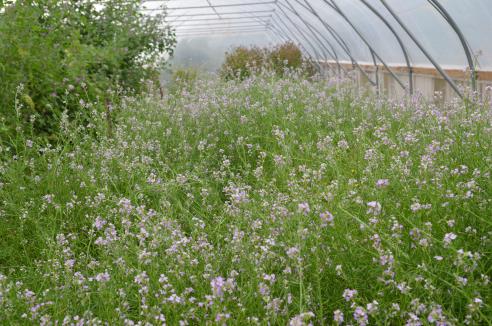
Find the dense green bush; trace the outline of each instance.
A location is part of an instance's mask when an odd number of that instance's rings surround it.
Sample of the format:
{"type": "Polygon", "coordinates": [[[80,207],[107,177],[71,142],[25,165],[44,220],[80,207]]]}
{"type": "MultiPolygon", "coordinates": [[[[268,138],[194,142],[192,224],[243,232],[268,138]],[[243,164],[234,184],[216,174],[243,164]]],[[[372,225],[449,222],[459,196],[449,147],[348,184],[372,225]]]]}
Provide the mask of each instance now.
{"type": "Polygon", "coordinates": [[[226,53],[225,61],[221,68],[220,72],[221,76],[227,80],[238,78],[243,79],[249,77],[254,72],[265,66],[267,56],[266,49],[262,49],[258,47],[247,47],[242,46],[234,48],[231,52],[226,53]]]}
{"type": "Polygon", "coordinates": [[[272,64],[273,69],[279,74],[283,74],[286,68],[291,69],[297,69],[301,68],[303,62],[303,58],[302,53],[298,46],[291,42],[287,42],[276,46],[277,47],[273,48],[269,54],[269,59],[272,64]]]}
{"type": "Polygon", "coordinates": [[[298,46],[290,41],[271,48],[267,47],[263,48],[255,47],[248,48],[243,46],[235,48],[230,52],[226,53],[225,61],[220,70],[221,76],[227,80],[238,78],[242,80],[250,76],[257,71],[266,70],[275,72],[277,76],[283,76],[286,72],[293,71],[300,71],[304,74],[310,76],[315,75],[315,70],[313,64],[303,57],[302,53],[298,46]]]}
{"type": "Polygon", "coordinates": [[[101,6],[101,1],[89,0],[80,1],[34,0],[21,0],[0,6],[0,86],[1,137],[7,137],[12,134],[15,128],[19,130],[31,125],[34,132],[50,135],[56,134],[59,117],[64,110],[69,117],[83,114],[89,102],[104,103],[107,99],[108,90],[118,88],[133,92],[139,92],[142,88],[142,80],[157,79],[156,63],[161,56],[171,54],[175,41],[174,31],[162,25],[162,17],[146,17],[138,10],[140,1],[134,0],[128,1],[108,0],[101,6]]]}

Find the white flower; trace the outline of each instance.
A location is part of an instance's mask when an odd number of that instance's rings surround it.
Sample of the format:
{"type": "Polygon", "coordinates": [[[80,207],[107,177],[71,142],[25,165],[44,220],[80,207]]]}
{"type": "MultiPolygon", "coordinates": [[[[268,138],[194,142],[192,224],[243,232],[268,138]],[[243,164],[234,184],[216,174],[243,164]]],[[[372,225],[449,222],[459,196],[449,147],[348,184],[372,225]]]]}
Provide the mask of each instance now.
{"type": "Polygon", "coordinates": [[[382,209],[381,204],[378,202],[376,201],[372,201],[367,203],[368,211],[367,209],[367,214],[371,214],[376,216],[380,214],[382,209]]]}
{"type": "Polygon", "coordinates": [[[448,247],[451,243],[451,242],[457,238],[457,235],[453,233],[446,233],[443,240],[445,248],[446,247],[448,247]]]}
{"type": "Polygon", "coordinates": [[[303,202],[303,203],[298,204],[298,212],[303,214],[305,215],[309,214],[310,210],[309,204],[307,202],[303,202]]]}

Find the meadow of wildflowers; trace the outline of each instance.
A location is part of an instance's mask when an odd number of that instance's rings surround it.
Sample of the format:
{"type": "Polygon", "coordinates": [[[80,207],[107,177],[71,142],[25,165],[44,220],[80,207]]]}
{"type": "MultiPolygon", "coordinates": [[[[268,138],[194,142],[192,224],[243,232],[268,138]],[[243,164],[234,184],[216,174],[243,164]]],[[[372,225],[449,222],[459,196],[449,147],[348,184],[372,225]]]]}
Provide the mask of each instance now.
{"type": "Polygon", "coordinates": [[[194,88],[160,100],[151,95],[140,98],[127,98],[114,110],[115,122],[112,137],[107,137],[105,117],[86,102],[84,107],[93,116],[89,125],[81,126],[62,118],[60,142],[53,146],[22,133],[0,148],[0,325],[36,324],[47,325],[410,325],[492,325],[492,256],[492,111],[489,100],[469,100],[437,105],[416,97],[397,101],[383,100],[354,94],[350,84],[324,80],[302,80],[294,75],[279,79],[264,75],[227,83],[211,78],[196,81],[194,88]]]}

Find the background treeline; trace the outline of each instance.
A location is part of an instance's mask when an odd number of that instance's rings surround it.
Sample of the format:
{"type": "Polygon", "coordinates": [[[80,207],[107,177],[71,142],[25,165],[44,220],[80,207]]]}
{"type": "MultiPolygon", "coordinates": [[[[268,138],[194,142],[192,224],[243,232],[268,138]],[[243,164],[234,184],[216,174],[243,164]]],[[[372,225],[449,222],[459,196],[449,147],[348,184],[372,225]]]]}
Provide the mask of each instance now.
{"type": "Polygon", "coordinates": [[[159,66],[172,52],[176,42],[173,30],[163,24],[161,14],[150,18],[138,11],[140,0],[110,0],[102,1],[18,0],[0,4],[0,137],[7,137],[29,127],[34,133],[55,137],[62,113],[70,118],[77,116],[83,117],[89,106],[103,106],[112,92],[117,89],[137,93],[141,91],[145,80],[157,80],[159,66]]]}

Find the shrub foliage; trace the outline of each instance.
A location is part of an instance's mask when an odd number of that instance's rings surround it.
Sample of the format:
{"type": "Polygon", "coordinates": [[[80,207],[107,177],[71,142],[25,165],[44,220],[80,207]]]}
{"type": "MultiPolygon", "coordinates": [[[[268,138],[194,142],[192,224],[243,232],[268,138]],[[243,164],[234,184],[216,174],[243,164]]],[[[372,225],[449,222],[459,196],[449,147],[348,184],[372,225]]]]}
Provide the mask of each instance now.
{"type": "Polygon", "coordinates": [[[303,56],[301,51],[297,45],[291,42],[287,42],[273,47],[267,47],[263,48],[255,47],[245,47],[243,46],[234,48],[231,52],[226,53],[225,61],[220,70],[221,75],[224,79],[229,80],[237,78],[243,80],[258,71],[263,70],[274,71],[279,77],[284,76],[286,72],[294,70],[300,70],[305,74],[311,76],[315,73],[311,63],[303,56]]]}
{"type": "Polygon", "coordinates": [[[129,1],[107,0],[102,6],[100,1],[22,0],[0,5],[0,98],[0,111],[3,117],[2,126],[2,135],[7,136],[12,133],[13,129],[25,126],[27,121],[34,121],[34,131],[38,133],[51,134],[56,133],[58,122],[57,118],[64,110],[71,117],[86,108],[84,104],[99,98],[101,104],[106,91],[118,85],[129,91],[138,92],[142,89],[142,80],[155,79],[157,75],[155,62],[163,55],[172,53],[175,42],[174,32],[169,28],[162,25],[162,17],[148,18],[138,11],[140,1],[134,0],[129,1]]]}

